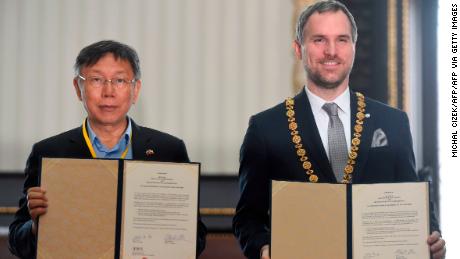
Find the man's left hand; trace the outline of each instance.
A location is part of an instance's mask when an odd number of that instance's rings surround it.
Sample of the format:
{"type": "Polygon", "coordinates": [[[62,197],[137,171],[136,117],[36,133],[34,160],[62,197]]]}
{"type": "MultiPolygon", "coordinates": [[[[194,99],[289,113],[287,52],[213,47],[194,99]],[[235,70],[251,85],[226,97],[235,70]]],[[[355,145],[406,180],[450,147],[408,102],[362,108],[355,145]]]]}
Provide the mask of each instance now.
{"type": "Polygon", "coordinates": [[[430,247],[430,250],[433,256],[433,259],[444,259],[446,254],[445,241],[446,240],[442,239],[441,234],[437,231],[433,231],[429,237],[428,238],[427,242],[430,247]]]}

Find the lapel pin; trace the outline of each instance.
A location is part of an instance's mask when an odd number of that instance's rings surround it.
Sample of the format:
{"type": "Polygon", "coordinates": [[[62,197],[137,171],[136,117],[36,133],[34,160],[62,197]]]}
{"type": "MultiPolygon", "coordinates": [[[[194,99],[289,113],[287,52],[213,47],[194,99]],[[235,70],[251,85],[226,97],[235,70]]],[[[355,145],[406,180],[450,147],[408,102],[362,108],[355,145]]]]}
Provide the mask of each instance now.
{"type": "Polygon", "coordinates": [[[365,116],[366,118],[370,118],[372,116],[368,113],[366,113],[365,116]]]}
{"type": "Polygon", "coordinates": [[[153,156],[154,155],[154,151],[151,149],[147,149],[145,153],[146,153],[146,156],[153,156]]]}

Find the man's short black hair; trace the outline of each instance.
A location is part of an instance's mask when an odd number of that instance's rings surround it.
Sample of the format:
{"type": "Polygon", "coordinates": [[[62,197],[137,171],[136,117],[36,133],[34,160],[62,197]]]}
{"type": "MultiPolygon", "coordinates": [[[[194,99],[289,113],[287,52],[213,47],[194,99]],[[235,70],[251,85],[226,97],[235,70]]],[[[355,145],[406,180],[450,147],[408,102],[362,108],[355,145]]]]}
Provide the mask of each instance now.
{"type": "Polygon", "coordinates": [[[136,80],[140,79],[141,74],[138,55],[134,49],[127,45],[116,41],[110,40],[104,40],[92,44],[82,49],[76,59],[74,67],[76,75],[78,75],[83,67],[90,66],[95,64],[104,56],[109,53],[114,55],[115,59],[119,59],[126,60],[130,63],[136,80]]]}

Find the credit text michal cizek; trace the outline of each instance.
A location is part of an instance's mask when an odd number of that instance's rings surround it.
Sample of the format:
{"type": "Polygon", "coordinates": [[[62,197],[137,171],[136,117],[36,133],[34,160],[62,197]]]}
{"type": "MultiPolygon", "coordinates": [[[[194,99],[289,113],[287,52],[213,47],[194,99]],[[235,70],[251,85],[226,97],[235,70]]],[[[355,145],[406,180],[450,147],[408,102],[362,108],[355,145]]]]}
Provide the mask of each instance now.
{"type": "Polygon", "coordinates": [[[456,72],[458,65],[458,28],[457,23],[458,21],[457,4],[453,3],[451,7],[452,20],[451,27],[452,32],[451,41],[451,48],[452,58],[451,67],[452,71],[451,75],[451,86],[452,90],[451,101],[451,123],[452,127],[451,144],[452,152],[451,150],[451,155],[454,159],[458,157],[458,133],[457,129],[458,125],[458,117],[457,113],[458,107],[458,71],[456,72]]]}

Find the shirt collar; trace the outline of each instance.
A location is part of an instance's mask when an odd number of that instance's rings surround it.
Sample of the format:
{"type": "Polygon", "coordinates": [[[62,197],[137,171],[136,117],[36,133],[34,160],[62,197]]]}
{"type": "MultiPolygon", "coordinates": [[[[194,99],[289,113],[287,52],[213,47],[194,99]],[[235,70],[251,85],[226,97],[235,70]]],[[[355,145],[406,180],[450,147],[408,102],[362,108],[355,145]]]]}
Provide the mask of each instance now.
{"type": "MultiPolygon", "coordinates": [[[[118,142],[123,138],[125,139],[126,143],[128,143],[130,136],[132,132],[132,128],[131,121],[129,117],[127,117],[128,123],[128,125],[124,133],[118,142]]],[[[88,125],[87,129],[88,135],[92,144],[94,145],[95,141],[97,138],[96,134],[95,133],[92,129],[89,120],[86,120],[88,125]]]]}
{"type": "Polygon", "coordinates": [[[327,101],[316,95],[307,88],[309,87],[305,87],[305,90],[310,103],[310,104],[313,114],[318,114],[319,112],[324,111],[322,108],[325,103],[329,102],[333,102],[337,104],[340,110],[346,114],[350,114],[350,91],[348,86],[345,91],[340,95],[333,100],[331,101],[327,101]]]}

